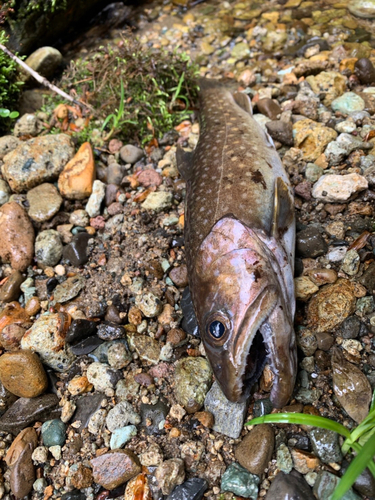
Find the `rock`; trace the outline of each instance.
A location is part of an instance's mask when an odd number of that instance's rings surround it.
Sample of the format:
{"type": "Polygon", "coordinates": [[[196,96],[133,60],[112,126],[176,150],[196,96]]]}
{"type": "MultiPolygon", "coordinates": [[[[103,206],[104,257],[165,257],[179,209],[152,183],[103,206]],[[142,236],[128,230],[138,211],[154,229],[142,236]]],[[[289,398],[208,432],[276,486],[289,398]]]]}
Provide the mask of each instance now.
{"type": "MultiPolygon", "coordinates": [[[[42,76],[48,79],[53,76],[58,68],[62,62],[62,54],[56,49],[53,47],[45,46],[39,48],[30,54],[25,61],[25,63],[42,76]]],[[[26,82],[32,81],[33,79],[29,73],[23,72],[22,76],[22,80],[26,82]]]]}
{"type": "Polygon", "coordinates": [[[305,229],[297,233],[296,240],[296,250],[298,255],[303,258],[315,258],[326,253],[328,249],[328,246],[320,232],[315,226],[310,226],[305,229]]]}
{"type": "Polygon", "coordinates": [[[31,350],[38,353],[43,363],[60,372],[65,370],[73,363],[74,357],[66,350],[65,341],[65,337],[70,324],[70,316],[65,313],[47,313],[40,316],[34,323],[30,329],[26,332],[21,341],[21,348],[31,350]]]}
{"type": "Polygon", "coordinates": [[[80,431],[81,429],[86,428],[93,414],[100,409],[104,396],[101,394],[96,393],[96,394],[83,396],[77,400],[77,408],[73,418],[75,422],[79,422],[81,424],[77,427],[80,431]]]}
{"type": "Polygon", "coordinates": [[[153,186],[159,187],[162,183],[162,176],[157,172],[153,169],[148,168],[144,170],[143,170],[137,175],[137,179],[140,184],[146,188],[153,186]]]}
{"type": "Polygon", "coordinates": [[[59,233],[55,230],[49,229],[50,230],[41,231],[38,235],[35,242],[35,257],[39,266],[42,268],[48,267],[52,267],[58,264],[62,256],[63,250],[63,246],[60,237],[59,233]]]}
{"type": "Polygon", "coordinates": [[[90,418],[87,427],[88,431],[95,436],[102,433],[104,430],[105,420],[106,414],[106,410],[102,409],[98,409],[90,418]]]}
{"type": "Polygon", "coordinates": [[[95,322],[90,320],[82,319],[77,319],[72,321],[66,336],[66,342],[75,343],[86,338],[96,334],[97,326],[95,322]]]}
{"type": "Polygon", "coordinates": [[[109,347],[107,355],[108,361],[111,367],[117,369],[121,369],[129,365],[132,360],[132,356],[128,349],[126,345],[122,343],[115,343],[109,347]]]}
{"type": "Polygon", "coordinates": [[[272,120],[277,120],[278,117],[281,113],[281,109],[278,103],[272,99],[266,98],[262,98],[264,99],[260,99],[257,103],[258,111],[272,120]]]}
{"type": "Polygon", "coordinates": [[[70,159],[74,152],[70,136],[63,134],[49,135],[34,138],[22,143],[4,157],[4,163],[2,167],[2,173],[9,184],[13,192],[20,193],[28,190],[42,183],[56,180],[64,166],[70,159]]]}
{"type": "Polygon", "coordinates": [[[0,379],[4,387],[14,394],[20,397],[32,398],[41,395],[47,388],[48,382],[47,377],[41,362],[36,354],[32,352],[24,350],[17,351],[3,354],[0,358],[0,379]]]}
{"type": "Polygon", "coordinates": [[[126,170],[124,166],[118,164],[118,163],[114,162],[109,165],[107,169],[107,184],[113,184],[117,186],[119,186],[126,172],[126,170]]]}
{"type": "Polygon", "coordinates": [[[274,432],[272,426],[265,424],[256,425],[243,439],[237,447],[235,451],[235,457],[238,462],[250,472],[254,474],[261,475],[267,467],[272,455],[274,446],[274,432]]]}
{"type": "Polygon", "coordinates": [[[169,276],[176,286],[185,288],[188,284],[188,272],[187,267],[186,265],[182,265],[177,267],[173,267],[169,274],[169,276]]]}
{"type": "Polygon", "coordinates": [[[234,439],[238,438],[242,429],[247,407],[247,402],[237,403],[233,403],[227,400],[216,381],[215,381],[206,396],[204,403],[206,410],[213,414],[215,422],[213,429],[215,431],[228,436],[234,439]]]}
{"type": "Polygon", "coordinates": [[[88,250],[88,242],[91,237],[88,233],[79,233],[75,235],[70,243],[64,247],[63,252],[64,258],[68,260],[73,266],[78,267],[84,265],[88,261],[89,257],[88,250]]]}
{"type": "Polygon", "coordinates": [[[92,192],[85,208],[86,211],[90,217],[95,217],[100,215],[100,211],[101,205],[105,197],[105,184],[99,180],[95,180],[92,186],[92,192]]]}
{"type": "MultiPolygon", "coordinates": [[[[375,82],[375,69],[371,61],[367,58],[361,58],[356,61],[355,66],[355,73],[362,84],[370,84],[375,82]]],[[[375,2],[373,7],[375,8],[375,2]]],[[[375,9],[374,13],[375,15],[375,9]]]]}
{"type": "Polygon", "coordinates": [[[349,280],[339,279],[336,283],[322,287],[316,295],[311,300],[308,307],[308,321],[313,327],[315,331],[319,332],[330,331],[338,326],[349,316],[354,313],[356,300],[354,293],[354,286],[349,280]]]}
{"type": "Polygon", "coordinates": [[[184,463],[182,459],[177,458],[173,458],[163,462],[162,464],[158,466],[155,472],[155,476],[159,487],[164,495],[169,495],[173,490],[176,486],[182,484],[185,478],[184,463]]]}
{"type": "Polygon", "coordinates": [[[337,133],[333,130],[309,119],[304,119],[296,122],[293,126],[293,131],[295,146],[301,149],[303,154],[303,158],[307,161],[314,161],[323,153],[326,146],[337,137],[337,133]]]}
{"type": "Polygon", "coordinates": [[[270,121],[266,123],[266,128],[272,138],[282,144],[289,146],[293,146],[294,142],[293,137],[293,127],[291,123],[280,120],[270,121]]]}
{"type": "Polygon", "coordinates": [[[129,441],[135,436],[137,435],[137,428],[133,425],[129,425],[127,426],[115,429],[112,433],[110,443],[110,449],[120,449],[129,441]]]}
{"type": "Polygon", "coordinates": [[[15,137],[30,136],[34,137],[38,135],[42,129],[42,125],[40,121],[34,114],[25,113],[21,118],[20,117],[17,121],[14,128],[14,133],[15,137]]]}
{"type": "Polygon", "coordinates": [[[0,417],[0,430],[7,432],[16,433],[28,426],[36,421],[44,421],[52,417],[57,417],[60,410],[57,409],[59,400],[55,394],[45,394],[34,398],[20,398],[0,417]]]}
{"type": "Polygon", "coordinates": [[[78,295],[80,291],[84,288],[85,284],[85,279],[81,276],[77,275],[67,279],[67,280],[60,284],[56,286],[53,293],[54,299],[56,303],[64,303],[70,300],[78,295]]]}
{"type": "Polygon", "coordinates": [[[61,500],[86,500],[86,495],[77,490],[72,490],[72,491],[65,493],[62,495],[61,500]]]}
{"type": "Polygon", "coordinates": [[[116,397],[121,401],[127,400],[133,397],[138,393],[140,386],[135,380],[133,374],[129,373],[129,374],[125,376],[125,379],[119,381],[116,387],[116,397]]]}
{"type": "Polygon", "coordinates": [[[204,479],[196,477],[189,479],[180,485],[175,487],[173,491],[167,498],[167,500],[202,500],[204,493],[208,487],[207,481],[204,479]]]}
{"type": "Polygon", "coordinates": [[[302,276],[294,279],[295,291],[295,297],[299,300],[306,301],[315,293],[320,289],[306,276],[302,276]]]}
{"type": "Polygon", "coordinates": [[[348,4],[348,10],[354,15],[361,18],[370,19],[375,18],[375,0],[351,0],[348,4]]]}
{"type": "Polygon", "coordinates": [[[351,153],[356,150],[368,150],[372,148],[372,144],[368,142],[365,142],[347,133],[341,133],[337,138],[337,140],[329,143],[325,151],[325,156],[330,166],[334,166],[338,165],[343,162],[346,157],[351,153]]]}
{"type": "Polygon", "coordinates": [[[92,473],[90,468],[83,465],[83,464],[79,463],[78,465],[74,464],[69,470],[72,471],[74,467],[74,472],[71,477],[71,481],[72,485],[78,489],[84,489],[90,487],[93,481],[92,473]]]}
{"type": "Polygon", "coordinates": [[[23,272],[31,264],[34,253],[34,229],[24,209],[17,202],[10,202],[0,206],[0,225],[2,232],[2,236],[0,240],[0,256],[3,262],[9,262],[13,269],[23,272]]]}
{"type": "Polygon", "coordinates": [[[4,180],[0,179],[0,206],[1,206],[8,202],[10,198],[10,190],[8,185],[4,180]]]}
{"type": "Polygon", "coordinates": [[[147,361],[153,364],[158,363],[160,358],[161,348],[158,341],[146,335],[137,335],[132,336],[131,343],[134,349],[137,353],[141,360],[147,361]]]}
{"type": "Polygon", "coordinates": [[[135,304],[142,312],[147,318],[152,318],[160,314],[162,310],[162,304],[159,298],[150,292],[146,292],[136,296],[135,304]]]}
{"type": "Polygon", "coordinates": [[[280,472],[277,474],[270,487],[265,498],[267,500],[316,500],[310,488],[302,475],[295,471],[291,472],[293,473],[287,474],[280,472]]]}
{"type": "MultiPolygon", "coordinates": [[[[318,500],[329,500],[332,496],[333,492],[338,484],[340,478],[326,471],[319,472],[315,483],[313,488],[313,492],[315,496],[318,500]]],[[[350,488],[345,495],[341,497],[341,500],[360,500],[360,497],[353,492],[352,488],[350,488]]]]}
{"type": "Polygon", "coordinates": [[[122,378],[122,374],[118,371],[111,368],[107,365],[103,363],[95,362],[88,367],[87,372],[87,377],[90,383],[92,383],[97,391],[104,392],[108,389],[113,389],[116,385],[118,381],[122,378]]]}
{"type": "Polygon", "coordinates": [[[88,142],[84,142],[75,155],[65,166],[58,179],[58,189],[64,198],[79,200],[83,200],[91,195],[96,172],[94,159],[91,146],[88,142]]]}
{"type": "Polygon", "coordinates": [[[286,473],[290,473],[293,467],[293,463],[292,459],[291,454],[288,447],[283,443],[281,443],[277,450],[276,459],[277,457],[276,463],[277,467],[282,471],[286,473]]]}
{"type": "Polygon", "coordinates": [[[341,270],[347,274],[347,275],[352,276],[356,275],[358,273],[360,264],[360,257],[357,251],[352,249],[353,250],[348,250],[348,252],[346,253],[342,263],[341,270]]]}
{"type": "Polygon", "coordinates": [[[6,302],[10,302],[18,299],[21,292],[20,287],[25,280],[24,276],[18,271],[14,271],[5,281],[2,285],[0,289],[0,301],[6,302]]]}
{"type": "Polygon", "coordinates": [[[89,225],[90,220],[88,215],[86,211],[82,209],[77,209],[72,212],[69,217],[69,222],[75,226],[77,226],[84,227],[89,225]]]}
{"type": "Polygon", "coordinates": [[[108,413],[106,420],[106,424],[109,431],[113,432],[117,429],[124,427],[129,424],[138,424],[141,422],[141,418],[133,409],[131,404],[127,402],[123,401],[115,405],[108,413]]]}
{"type": "Polygon", "coordinates": [[[7,136],[0,137],[0,160],[3,160],[4,156],[5,156],[10,152],[17,148],[17,147],[21,142],[20,140],[12,135],[5,135],[7,136]]]}
{"type": "Polygon", "coordinates": [[[164,424],[166,419],[169,412],[169,408],[163,401],[159,400],[156,404],[149,404],[141,403],[140,409],[142,420],[142,425],[145,429],[147,434],[151,435],[155,435],[159,434],[164,431],[164,424]]]}
{"type": "Polygon", "coordinates": [[[324,463],[329,464],[333,462],[341,462],[342,458],[341,448],[339,442],[339,435],[332,431],[324,429],[318,428],[314,428],[309,431],[309,435],[312,446],[314,452],[320,459],[324,463]]]}
{"type": "Polygon", "coordinates": [[[144,151],[132,145],[124,145],[120,150],[120,156],[122,161],[126,164],[133,164],[140,160],[144,155],[144,151]]]}
{"type": "Polygon", "coordinates": [[[105,489],[112,490],[128,481],[142,471],[138,458],[132,451],[125,449],[118,449],[116,450],[112,450],[104,454],[90,460],[93,471],[93,478],[96,483],[104,487],[105,489]]]}
{"type": "Polygon", "coordinates": [[[366,287],[366,288],[371,295],[375,289],[375,263],[371,263],[365,271],[359,280],[359,283],[366,287]]]}
{"type": "Polygon", "coordinates": [[[259,477],[250,473],[240,465],[236,463],[232,463],[223,474],[221,482],[221,490],[224,492],[229,491],[239,496],[256,500],[258,496],[258,485],[260,481],[259,477]]]}
{"type": "Polygon", "coordinates": [[[363,111],[365,108],[365,101],[358,95],[353,92],[346,92],[341,96],[332,101],[331,106],[333,111],[337,111],[345,115],[349,114],[356,111],[363,111]]]}
{"type": "Polygon", "coordinates": [[[27,199],[30,206],[28,212],[29,217],[36,222],[44,222],[51,219],[59,210],[62,203],[62,199],[54,184],[43,183],[27,192],[27,199]]]}
{"type": "MultiPolygon", "coordinates": [[[[231,52],[231,57],[239,61],[243,59],[248,58],[249,54],[250,53],[248,44],[245,42],[241,42],[236,44],[233,48],[231,52]]],[[[215,52],[215,48],[211,45],[206,43],[207,42],[202,42],[201,48],[206,55],[209,55],[215,52]]]]}
{"type": "Polygon", "coordinates": [[[324,93],[323,102],[325,106],[330,106],[333,100],[340,96],[345,92],[346,88],[346,83],[347,79],[341,74],[337,72],[333,71],[323,71],[316,75],[315,76],[311,75],[306,77],[306,81],[308,82],[311,87],[312,91],[317,95],[324,93]]]}
{"type": "Polygon", "coordinates": [[[367,378],[359,368],[345,360],[344,356],[337,347],[332,354],[332,376],[334,392],[338,400],[344,409],[352,419],[359,423],[367,416],[372,396],[372,392],[370,384],[367,378]]]}
{"type": "Polygon", "coordinates": [[[65,443],[66,435],[66,425],[59,419],[47,420],[49,421],[44,422],[41,428],[41,432],[43,443],[46,447],[57,446],[61,446],[65,443]]]}
{"type": "Polygon", "coordinates": [[[155,480],[153,476],[150,481],[145,473],[141,473],[132,479],[127,483],[124,496],[124,500],[136,500],[138,496],[140,500],[148,500],[146,499],[152,500],[152,496],[150,487],[149,482],[155,480]]]}
{"type": "Polygon", "coordinates": [[[332,336],[329,333],[325,332],[316,332],[315,335],[317,342],[317,349],[319,350],[328,351],[332,346],[334,340],[332,336]]]}
{"type": "Polygon", "coordinates": [[[99,339],[99,338],[95,336],[91,336],[79,342],[73,346],[71,346],[70,350],[74,355],[79,356],[91,353],[92,352],[100,346],[104,342],[99,339]]]}
{"type": "MultiPolygon", "coordinates": [[[[356,490],[363,495],[371,498],[375,496],[375,479],[367,467],[357,478],[353,486],[355,490],[356,490]]],[[[348,468],[349,464],[346,460],[343,460],[341,469],[341,473],[344,474],[348,468]]]]}
{"type": "Polygon", "coordinates": [[[157,191],[155,192],[151,192],[147,197],[145,201],[141,205],[143,209],[153,210],[157,212],[170,209],[172,205],[173,196],[172,193],[164,191],[157,191]]]}
{"type": "Polygon", "coordinates": [[[193,413],[199,410],[203,405],[207,393],[212,383],[212,371],[207,359],[200,357],[189,357],[178,360],[175,365],[175,395],[177,400],[189,413],[193,413]]]}
{"type": "MultiPolygon", "coordinates": [[[[306,451],[296,448],[292,448],[291,453],[295,470],[296,470],[302,474],[306,474],[310,473],[316,469],[320,464],[320,462],[318,458],[312,454],[306,451]]],[[[312,370],[314,372],[314,366],[312,370]]]]}
{"type": "Polygon", "coordinates": [[[38,439],[35,430],[29,427],[20,432],[14,440],[5,457],[5,460],[10,470],[10,485],[12,493],[18,498],[23,498],[31,492],[33,484],[35,480],[35,472],[34,465],[32,461],[32,454],[37,445],[38,439]]]}
{"type": "Polygon", "coordinates": [[[107,321],[99,324],[97,330],[97,334],[99,338],[106,341],[109,340],[113,340],[126,337],[126,333],[124,328],[121,326],[107,321]]]}
{"type": "Polygon", "coordinates": [[[347,201],[353,194],[368,188],[368,183],[364,176],[356,174],[339,175],[333,174],[331,175],[324,175],[317,181],[312,190],[312,196],[315,198],[325,202],[342,202],[347,201]]]}

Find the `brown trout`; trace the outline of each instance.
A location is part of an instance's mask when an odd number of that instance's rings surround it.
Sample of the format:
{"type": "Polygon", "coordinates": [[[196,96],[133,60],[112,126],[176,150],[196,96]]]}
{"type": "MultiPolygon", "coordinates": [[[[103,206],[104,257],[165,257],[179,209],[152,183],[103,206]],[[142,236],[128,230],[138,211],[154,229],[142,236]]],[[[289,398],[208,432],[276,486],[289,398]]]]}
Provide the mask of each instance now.
{"type": "Polygon", "coordinates": [[[177,166],[187,185],[185,212],[185,245],[191,295],[203,343],[216,378],[229,401],[237,402],[246,398],[268,361],[274,377],[270,398],[275,407],[283,407],[291,397],[296,377],[296,347],[293,323],[295,308],[293,276],[295,237],[294,205],[290,182],[270,137],[253,117],[250,99],[244,93],[232,93],[221,84],[212,80],[201,80],[200,85],[200,134],[198,143],[193,153],[177,149],[177,166]]]}

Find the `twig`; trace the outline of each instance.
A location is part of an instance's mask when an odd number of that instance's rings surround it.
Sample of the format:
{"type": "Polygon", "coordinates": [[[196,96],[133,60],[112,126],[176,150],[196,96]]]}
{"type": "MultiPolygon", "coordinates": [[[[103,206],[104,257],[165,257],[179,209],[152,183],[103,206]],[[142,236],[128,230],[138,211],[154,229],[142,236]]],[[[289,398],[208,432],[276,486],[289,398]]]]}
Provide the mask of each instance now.
{"type": "Polygon", "coordinates": [[[91,110],[92,107],[82,102],[76,100],[62,90],[57,87],[51,83],[44,77],[43,77],[10,51],[4,45],[0,43],[0,49],[4,52],[27,72],[33,76],[39,83],[47,87],[56,93],[60,95],[65,99],[79,106],[84,106],[91,110]]]}

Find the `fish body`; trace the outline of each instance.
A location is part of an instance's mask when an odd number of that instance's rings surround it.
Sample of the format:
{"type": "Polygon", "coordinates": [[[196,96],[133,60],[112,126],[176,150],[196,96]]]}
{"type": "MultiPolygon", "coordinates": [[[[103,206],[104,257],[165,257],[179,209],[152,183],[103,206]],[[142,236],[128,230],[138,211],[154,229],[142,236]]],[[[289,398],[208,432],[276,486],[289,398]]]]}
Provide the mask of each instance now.
{"type": "Polygon", "coordinates": [[[218,82],[204,79],[200,84],[200,137],[195,150],[190,153],[178,148],[177,153],[177,165],[187,184],[185,211],[185,245],[191,295],[203,343],[216,378],[229,401],[237,402],[247,397],[252,386],[268,361],[274,376],[274,381],[270,396],[274,407],[283,407],[291,397],[296,376],[296,348],[293,322],[295,307],[293,278],[295,229],[293,196],[290,182],[270,137],[252,116],[251,103],[245,94],[231,92],[218,82]]]}

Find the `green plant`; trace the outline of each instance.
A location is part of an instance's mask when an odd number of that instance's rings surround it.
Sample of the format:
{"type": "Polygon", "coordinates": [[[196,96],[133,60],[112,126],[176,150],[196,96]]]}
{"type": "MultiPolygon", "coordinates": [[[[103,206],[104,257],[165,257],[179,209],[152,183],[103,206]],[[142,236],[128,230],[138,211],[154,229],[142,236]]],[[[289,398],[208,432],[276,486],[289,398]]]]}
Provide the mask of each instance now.
{"type": "Polygon", "coordinates": [[[107,116],[107,117],[104,121],[102,126],[102,130],[104,130],[108,123],[112,120],[113,124],[111,129],[107,136],[106,136],[104,140],[109,140],[113,133],[126,123],[130,123],[136,126],[136,122],[131,120],[122,120],[123,115],[125,110],[124,97],[124,87],[122,79],[121,81],[120,102],[119,107],[116,111],[116,114],[113,113],[107,116]]]}
{"type": "Polygon", "coordinates": [[[342,446],[342,452],[344,456],[351,449],[357,454],[350,464],[347,470],[340,480],[330,500],[340,500],[344,494],[348,491],[365,468],[367,467],[375,478],[375,464],[373,460],[375,453],[375,439],[370,439],[375,432],[375,391],[374,391],[369,413],[365,419],[356,427],[351,431],[339,423],[324,417],[317,416],[299,413],[277,413],[258,417],[246,423],[246,425],[254,425],[266,423],[284,423],[313,426],[333,431],[346,438],[342,446]]]}
{"type": "Polygon", "coordinates": [[[4,108],[0,108],[0,118],[7,118],[14,119],[18,117],[19,116],[19,112],[17,111],[11,111],[8,109],[4,108]]]}

